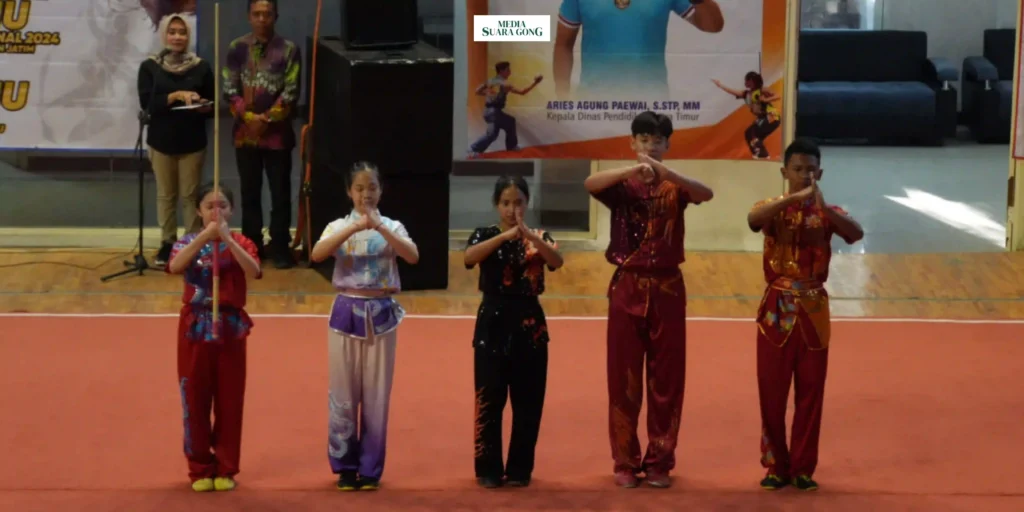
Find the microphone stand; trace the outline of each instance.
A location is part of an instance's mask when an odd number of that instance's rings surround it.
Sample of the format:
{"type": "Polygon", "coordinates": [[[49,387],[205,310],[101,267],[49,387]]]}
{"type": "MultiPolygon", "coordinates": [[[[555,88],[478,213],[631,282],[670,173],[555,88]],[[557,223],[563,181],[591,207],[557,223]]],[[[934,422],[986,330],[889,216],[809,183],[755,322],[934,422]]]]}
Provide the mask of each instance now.
{"type": "Polygon", "coordinates": [[[151,94],[149,109],[140,111],[138,115],[139,125],[138,137],[135,148],[135,153],[138,159],[137,163],[138,177],[138,239],[137,243],[138,251],[134,256],[133,261],[124,261],[125,270],[101,277],[101,282],[106,282],[112,279],[135,272],[140,276],[144,275],[145,270],[152,268],[147,262],[144,256],[143,232],[144,220],[144,174],[145,164],[143,131],[150,121],[153,99],[157,94],[151,94]]]}

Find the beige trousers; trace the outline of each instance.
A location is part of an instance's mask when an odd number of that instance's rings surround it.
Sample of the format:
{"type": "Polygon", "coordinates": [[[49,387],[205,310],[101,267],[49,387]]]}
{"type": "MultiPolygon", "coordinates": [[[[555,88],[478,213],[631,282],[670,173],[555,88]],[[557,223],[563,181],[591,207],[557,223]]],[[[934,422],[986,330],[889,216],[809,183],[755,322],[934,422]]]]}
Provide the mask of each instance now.
{"type": "Polygon", "coordinates": [[[156,180],[157,190],[157,201],[156,205],[158,222],[161,229],[161,241],[173,243],[178,240],[178,210],[179,198],[183,202],[182,206],[185,227],[187,233],[200,231],[203,223],[197,213],[195,196],[200,183],[206,150],[184,155],[167,155],[149,147],[149,156],[156,180]]]}

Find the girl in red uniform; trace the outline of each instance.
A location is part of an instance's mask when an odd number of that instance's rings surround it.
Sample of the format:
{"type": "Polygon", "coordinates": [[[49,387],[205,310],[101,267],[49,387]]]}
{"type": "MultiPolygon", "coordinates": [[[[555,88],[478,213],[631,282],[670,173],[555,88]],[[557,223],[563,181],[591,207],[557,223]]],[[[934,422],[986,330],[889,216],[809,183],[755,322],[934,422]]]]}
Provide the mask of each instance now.
{"type": "Polygon", "coordinates": [[[185,287],[178,331],[178,375],[184,418],[184,448],[193,490],[199,492],[233,490],[235,486],[234,476],[239,472],[240,447],[246,370],[246,341],[253,324],[245,310],[247,279],[260,279],[261,269],[255,244],[243,235],[231,232],[227,224],[233,210],[233,194],[221,186],[215,195],[213,184],[199,188],[196,207],[205,227],[201,232],[188,234],[173,245],[166,270],[173,274],[184,274],[185,287]],[[212,314],[213,294],[213,254],[216,249],[219,269],[219,317],[215,325],[212,314]],[[211,426],[211,408],[216,420],[211,426]]]}

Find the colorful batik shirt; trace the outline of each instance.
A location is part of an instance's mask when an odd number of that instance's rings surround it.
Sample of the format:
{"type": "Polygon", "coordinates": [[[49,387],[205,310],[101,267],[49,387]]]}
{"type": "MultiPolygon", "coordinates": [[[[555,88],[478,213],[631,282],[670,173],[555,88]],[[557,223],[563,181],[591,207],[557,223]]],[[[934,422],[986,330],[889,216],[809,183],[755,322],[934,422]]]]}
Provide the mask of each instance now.
{"type": "Polygon", "coordinates": [[[256,147],[264,149],[289,150],[295,147],[295,136],[292,121],[300,95],[301,63],[300,48],[292,42],[277,36],[263,43],[250,34],[232,41],[228,49],[226,66],[223,70],[223,91],[234,116],[234,139],[236,147],[256,147]],[[266,113],[271,122],[265,124],[253,123],[254,116],[266,113]]]}

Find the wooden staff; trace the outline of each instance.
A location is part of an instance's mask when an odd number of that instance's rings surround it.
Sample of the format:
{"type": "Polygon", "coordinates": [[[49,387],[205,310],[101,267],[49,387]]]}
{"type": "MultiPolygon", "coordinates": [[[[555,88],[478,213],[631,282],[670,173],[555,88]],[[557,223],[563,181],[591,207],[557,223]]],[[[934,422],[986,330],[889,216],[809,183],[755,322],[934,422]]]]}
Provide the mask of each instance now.
{"type": "Polygon", "coordinates": [[[310,210],[310,190],[313,147],[312,132],[314,124],[317,68],[317,54],[319,43],[323,0],[318,0],[314,28],[310,82],[308,124],[301,129],[300,146],[304,170],[304,176],[299,195],[300,199],[298,213],[296,235],[291,245],[292,251],[305,243],[306,255],[306,260],[309,261],[313,245],[311,229],[310,210]]]}
{"type": "MultiPolygon", "coordinates": [[[[220,170],[220,102],[221,94],[220,73],[215,71],[214,119],[214,161],[213,192],[217,207],[214,220],[219,226],[220,170]]],[[[220,286],[219,282],[220,272],[219,259],[218,255],[222,242],[218,240],[214,243],[213,252],[213,273],[212,296],[212,317],[213,339],[219,339],[219,296],[220,286]]],[[[214,6],[214,14],[215,54],[214,67],[219,66],[220,62],[219,11],[220,3],[216,2],[214,6]]]]}

